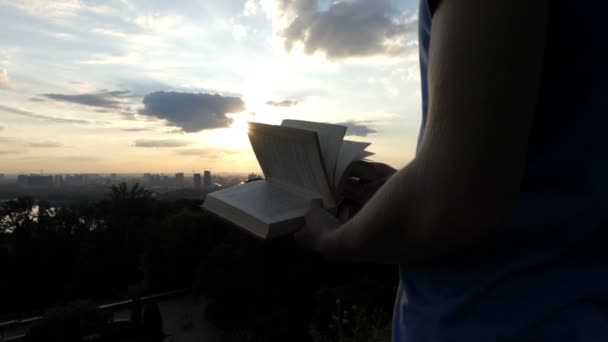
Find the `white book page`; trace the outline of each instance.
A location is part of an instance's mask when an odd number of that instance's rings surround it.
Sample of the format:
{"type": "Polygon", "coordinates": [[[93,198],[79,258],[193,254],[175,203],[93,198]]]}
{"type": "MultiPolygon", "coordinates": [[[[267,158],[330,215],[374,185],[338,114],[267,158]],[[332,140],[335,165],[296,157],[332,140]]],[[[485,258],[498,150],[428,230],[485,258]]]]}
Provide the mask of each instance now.
{"type": "MultiPolygon", "coordinates": [[[[211,193],[207,196],[213,197],[231,205],[235,208],[255,217],[259,220],[268,225],[285,220],[304,216],[309,208],[314,197],[306,197],[293,193],[279,185],[264,181],[254,181],[246,184],[236,186],[223,190],[211,193]]],[[[236,211],[233,215],[240,215],[236,211]]]]}
{"type": "Polygon", "coordinates": [[[327,174],[330,178],[329,181],[331,186],[334,187],[337,181],[334,177],[339,156],[341,145],[347,129],[345,126],[325,123],[313,122],[298,120],[283,120],[281,126],[308,130],[316,132],[318,137],[322,157],[327,174]]]}
{"type": "Polygon", "coordinates": [[[338,182],[340,182],[346,170],[353,161],[359,160],[369,156],[370,152],[365,151],[366,148],[372,144],[369,143],[344,140],[342,143],[334,177],[338,182]]]}
{"type": "Polygon", "coordinates": [[[316,132],[292,128],[255,123],[250,123],[249,138],[254,151],[266,178],[270,182],[275,182],[307,196],[316,195],[322,198],[325,206],[330,207],[335,206],[335,200],[322,161],[316,132]]]}

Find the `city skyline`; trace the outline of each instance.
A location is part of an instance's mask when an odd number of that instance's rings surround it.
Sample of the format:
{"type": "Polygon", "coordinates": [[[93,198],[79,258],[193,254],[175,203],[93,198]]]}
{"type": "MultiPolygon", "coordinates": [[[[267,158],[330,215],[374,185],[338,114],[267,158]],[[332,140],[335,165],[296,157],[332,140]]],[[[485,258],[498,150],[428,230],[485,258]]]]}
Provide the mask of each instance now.
{"type": "Polygon", "coordinates": [[[295,0],[179,1],[175,3],[121,0],[98,2],[63,0],[50,2],[41,0],[16,1],[0,0],[0,15],[5,27],[0,43],[0,172],[9,174],[49,173],[173,173],[209,169],[215,173],[260,171],[245,132],[249,121],[279,124],[284,118],[341,123],[349,126],[349,139],[371,142],[375,159],[399,168],[411,159],[415,151],[420,111],[416,24],[416,0],[358,0],[336,1],[295,0]]]}

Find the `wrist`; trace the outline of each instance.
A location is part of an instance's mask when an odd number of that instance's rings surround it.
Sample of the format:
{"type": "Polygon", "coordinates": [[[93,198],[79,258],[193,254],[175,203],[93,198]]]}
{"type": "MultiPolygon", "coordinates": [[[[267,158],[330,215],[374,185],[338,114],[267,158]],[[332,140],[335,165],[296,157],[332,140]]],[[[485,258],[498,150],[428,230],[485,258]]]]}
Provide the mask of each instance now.
{"type": "Polygon", "coordinates": [[[334,260],[347,261],[352,261],[354,258],[355,242],[352,236],[353,230],[351,220],[336,229],[324,235],[319,242],[319,252],[326,258],[334,260]]]}

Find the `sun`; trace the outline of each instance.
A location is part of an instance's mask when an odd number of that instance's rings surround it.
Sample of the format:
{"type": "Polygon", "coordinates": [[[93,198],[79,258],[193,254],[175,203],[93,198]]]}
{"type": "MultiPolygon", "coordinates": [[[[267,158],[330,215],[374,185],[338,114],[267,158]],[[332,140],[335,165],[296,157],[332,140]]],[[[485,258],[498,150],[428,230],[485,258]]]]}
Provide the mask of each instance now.
{"type": "Polygon", "coordinates": [[[217,129],[209,131],[205,138],[206,141],[211,145],[218,147],[233,149],[246,149],[250,147],[250,144],[248,136],[248,124],[250,117],[247,115],[240,114],[232,116],[233,122],[228,128],[217,129]]]}

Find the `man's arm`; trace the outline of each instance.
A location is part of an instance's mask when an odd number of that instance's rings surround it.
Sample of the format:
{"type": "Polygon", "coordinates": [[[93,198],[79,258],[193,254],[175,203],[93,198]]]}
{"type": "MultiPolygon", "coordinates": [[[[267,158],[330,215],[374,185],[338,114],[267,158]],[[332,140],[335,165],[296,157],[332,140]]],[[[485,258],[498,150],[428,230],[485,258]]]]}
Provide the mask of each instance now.
{"type": "MultiPolygon", "coordinates": [[[[300,235],[326,256],[340,259],[408,263],[424,262],[455,252],[460,252],[490,239],[508,217],[517,199],[523,170],[529,131],[535,108],[543,59],[547,16],[547,0],[504,0],[488,2],[483,0],[443,0],[437,7],[433,20],[429,69],[430,104],[425,135],[417,157],[406,167],[393,176],[350,221],[335,229],[314,229],[319,235],[313,240],[305,231],[300,235]]],[[[330,219],[319,213],[310,217],[307,225],[320,224],[335,225],[330,219]]]]}

